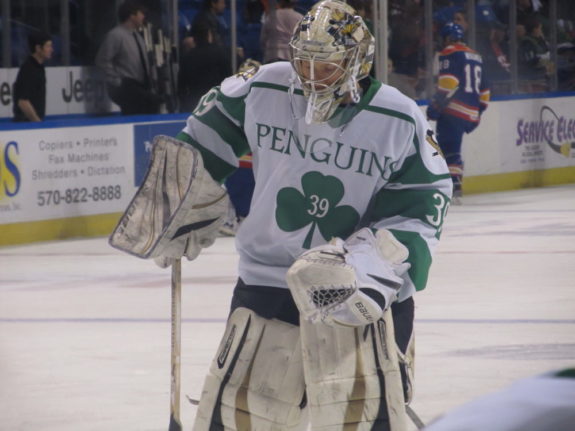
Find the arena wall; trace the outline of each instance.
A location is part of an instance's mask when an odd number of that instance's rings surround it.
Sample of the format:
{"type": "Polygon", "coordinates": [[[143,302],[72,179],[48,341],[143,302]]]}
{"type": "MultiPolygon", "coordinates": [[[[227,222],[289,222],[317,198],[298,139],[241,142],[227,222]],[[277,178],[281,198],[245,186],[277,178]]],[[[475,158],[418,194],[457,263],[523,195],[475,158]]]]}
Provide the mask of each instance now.
{"type": "MultiPolygon", "coordinates": [[[[16,124],[5,120],[0,123],[0,246],[77,237],[107,236],[132,197],[145,173],[153,137],[158,134],[175,135],[184,126],[186,114],[128,117],[117,116],[79,120],[51,120],[44,123],[16,124]]],[[[546,97],[517,98],[493,101],[483,117],[480,126],[464,139],[465,180],[464,194],[510,190],[575,182],[575,94],[546,97]]]]}

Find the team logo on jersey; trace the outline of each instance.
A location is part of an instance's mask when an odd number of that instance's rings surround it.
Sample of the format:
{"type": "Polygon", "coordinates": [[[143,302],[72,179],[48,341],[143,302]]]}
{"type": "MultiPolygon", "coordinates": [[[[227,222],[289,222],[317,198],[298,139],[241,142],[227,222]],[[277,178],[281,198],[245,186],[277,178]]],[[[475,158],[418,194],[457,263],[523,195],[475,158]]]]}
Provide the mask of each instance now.
{"type": "Polygon", "coordinates": [[[217,95],[220,87],[214,87],[207,93],[201,98],[197,106],[193,112],[194,116],[199,117],[209,111],[215,104],[217,99],[217,95]]]}
{"type": "Polygon", "coordinates": [[[239,68],[238,72],[235,76],[240,77],[247,81],[253,77],[258,71],[261,65],[261,63],[255,60],[251,59],[247,59],[239,68]]]}
{"type": "Polygon", "coordinates": [[[440,155],[444,158],[445,158],[441,150],[437,141],[435,140],[434,133],[432,130],[427,130],[426,136],[426,140],[436,151],[433,155],[433,156],[440,155]]]}
{"type": "Polygon", "coordinates": [[[311,245],[316,226],[324,239],[328,241],[334,237],[345,238],[351,234],[359,221],[359,214],[352,206],[346,205],[337,206],[345,194],[344,184],[335,176],[326,176],[319,172],[313,171],[303,175],[301,181],[303,193],[295,188],[287,187],[280,190],[276,199],[276,210],[275,214],[278,227],[285,232],[293,232],[310,226],[302,245],[303,249],[309,249],[311,245]]]}

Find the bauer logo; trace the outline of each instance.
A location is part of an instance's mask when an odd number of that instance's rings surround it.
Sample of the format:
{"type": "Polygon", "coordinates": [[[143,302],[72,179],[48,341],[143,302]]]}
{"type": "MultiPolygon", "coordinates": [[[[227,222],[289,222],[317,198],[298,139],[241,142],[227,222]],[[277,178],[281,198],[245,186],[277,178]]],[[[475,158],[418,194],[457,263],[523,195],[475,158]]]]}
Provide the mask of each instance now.
{"type": "Polygon", "coordinates": [[[234,340],[237,328],[235,324],[231,328],[228,336],[226,339],[222,349],[217,358],[217,362],[218,368],[222,369],[227,359],[230,350],[234,340]]]}
{"type": "Polygon", "coordinates": [[[364,318],[367,322],[373,322],[374,320],[372,316],[369,312],[365,305],[360,301],[354,304],[364,318]]]}
{"type": "Polygon", "coordinates": [[[19,148],[18,143],[14,141],[11,141],[7,143],[0,142],[0,210],[7,210],[14,209],[9,204],[9,200],[17,195],[20,189],[22,180],[19,156],[19,148]]]}

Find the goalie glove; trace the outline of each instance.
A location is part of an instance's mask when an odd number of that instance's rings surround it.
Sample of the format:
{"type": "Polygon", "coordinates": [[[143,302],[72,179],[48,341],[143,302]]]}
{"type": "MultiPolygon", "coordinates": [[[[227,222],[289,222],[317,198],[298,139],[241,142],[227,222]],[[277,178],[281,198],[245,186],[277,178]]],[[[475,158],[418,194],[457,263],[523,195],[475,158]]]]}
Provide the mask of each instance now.
{"type": "Polygon", "coordinates": [[[113,247],[142,258],[153,258],[160,267],[167,267],[176,259],[186,256],[190,260],[196,259],[201,249],[213,244],[226,215],[229,204],[229,199],[224,188],[214,180],[204,168],[201,154],[190,145],[167,136],[156,136],[154,140],[153,152],[146,177],[108,240],[113,247]]]}
{"type": "Polygon", "coordinates": [[[370,229],[364,228],[354,234],[345,242],[337,238],[329,244],[314,248],[300,256],[287,272],[287,282],[295,302],[303,318],[313,322],[321,321],[334,326],[338,325],[356,327],[370,324],[381,318],[385,309],[389,307],[397,298],[397,294],[403,283],[401,276],[409,269],[410,264],[404,263],[408,256],[408,250],[388,230],[380,230],[374,235],[370,229]]]}

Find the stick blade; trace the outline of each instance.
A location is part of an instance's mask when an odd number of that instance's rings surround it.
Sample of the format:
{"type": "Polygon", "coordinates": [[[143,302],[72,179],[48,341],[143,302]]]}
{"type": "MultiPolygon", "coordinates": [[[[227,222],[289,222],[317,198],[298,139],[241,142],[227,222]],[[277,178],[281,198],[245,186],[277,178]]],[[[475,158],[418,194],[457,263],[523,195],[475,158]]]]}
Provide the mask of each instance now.
{"type": "Polygon", "coordinates": [[[172,415],[170,416],[169,431],[182,431],[182,426],[179,420],[177,419],[172,415]]]}

